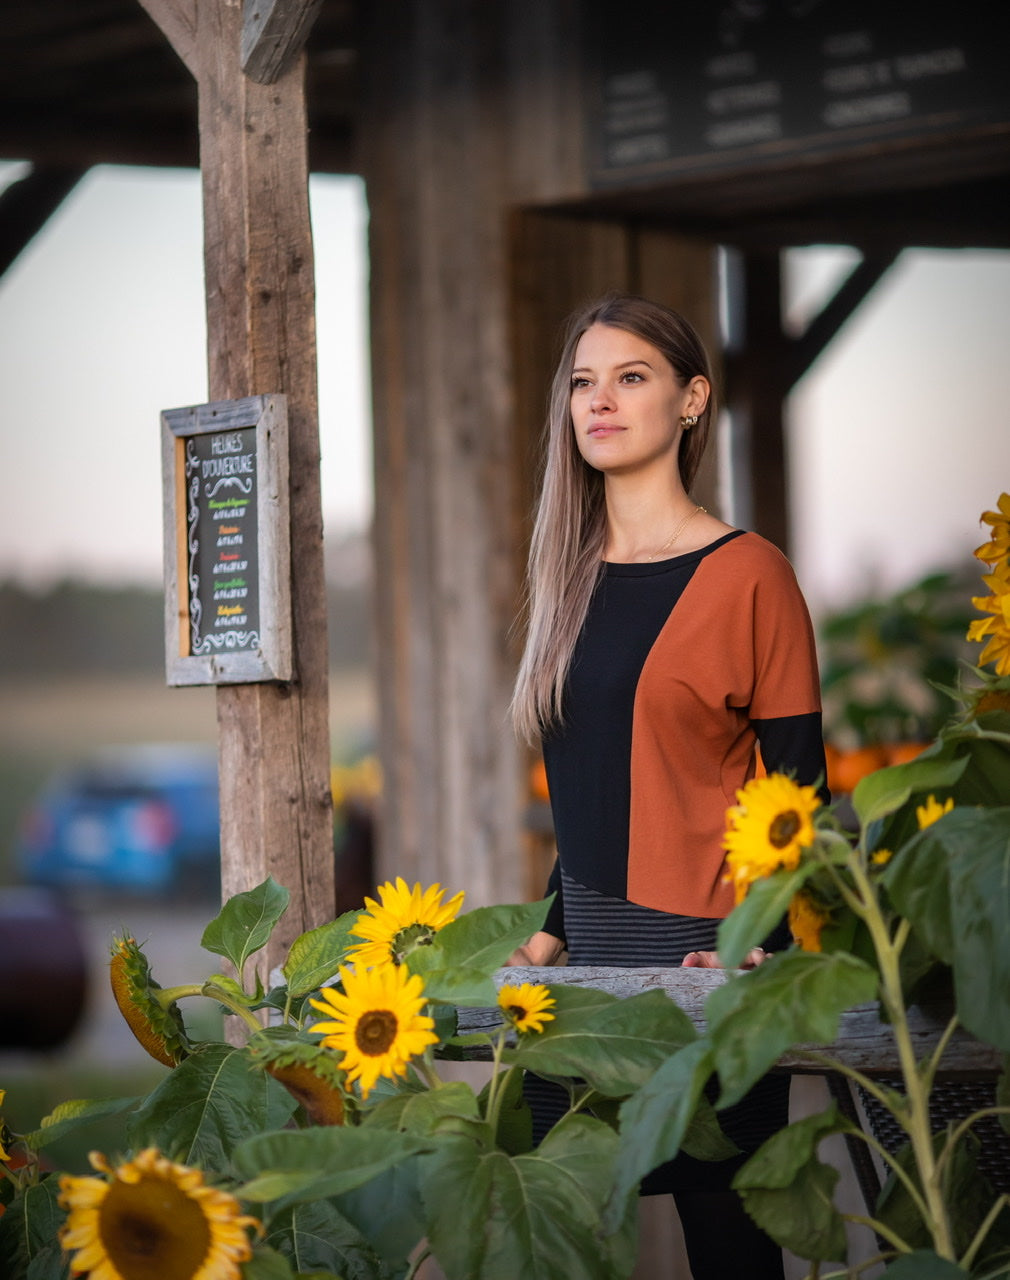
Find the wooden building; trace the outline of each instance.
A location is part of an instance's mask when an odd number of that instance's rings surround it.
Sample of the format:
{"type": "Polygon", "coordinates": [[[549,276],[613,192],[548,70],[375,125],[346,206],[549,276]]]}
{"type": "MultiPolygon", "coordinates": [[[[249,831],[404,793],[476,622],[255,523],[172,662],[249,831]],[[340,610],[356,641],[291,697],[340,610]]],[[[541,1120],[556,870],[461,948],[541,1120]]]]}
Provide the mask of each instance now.
{"type": "MultiPolygon", "coordinates": [[[[33,162],[32,172],[0,197],[0,253],[4,267],[88,167],[99,162],[204,166],[212,399],[284,391],[293,399],[293,594],[297,679],[293,686],[220,690],[227,888],[287,875],[300,905],[291,929],[314,925],[333,911],[325,782],[325,685],[309,231],[304,188],[305,168],[364,175],[371,216],[371,296],[375,429],[377,631],[385,796],[380,873],[467,888],[471,905],[537,895],[543,864],[525,828],[527,762],[506,721],[518,641],[514,628],[535,475],[535,448],[560,321],[571,308],[606,289],[633,289],[684,309],[720,352],[731,419],[732,516],[788,547],[781,400],[905,245],[1007,247],[1010,198],[1010,88],[999,64],[1005,15],[998,0],[918,5],[914,27],[878,3],[680,5],[644,0],[620,16],[606,0],[280,0],[242,7],[239,0],[37,0],[6,15],[1,155],[33,162]],[[864,259],[802,337],[786,338],[779,315],[781,249],[820,242],[856,245],[864,259]],[[732,324],[720,330],[720,300],[729,300],[732,324]]],[[[710,465],[698,495],[712,505],[716,482],[710,465]]]]}

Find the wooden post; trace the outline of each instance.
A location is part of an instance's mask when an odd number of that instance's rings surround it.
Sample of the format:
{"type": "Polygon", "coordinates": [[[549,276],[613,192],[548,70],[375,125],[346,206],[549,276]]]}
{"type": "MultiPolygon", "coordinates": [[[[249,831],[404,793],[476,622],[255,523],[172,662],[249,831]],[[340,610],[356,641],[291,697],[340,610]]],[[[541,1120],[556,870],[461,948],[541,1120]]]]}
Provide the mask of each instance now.
{"type": "Polygon", "coordinates": [[[225,897],[254,886],[269,874],[291,891],[291,905],[264,958],[266,972],[282,960],[293,937],[334,917],[335,905],[329,766],[327,649],[317,414],[313,260],[309,215],[303,54],[272,84],[258,84],[243,75],[240,64],[242,13],[241,0],[141,0],[199,81],[210,399],[224,400],[281,391],[288,399],[291,536],[291,587],[294,675],[292,683],[221,686],[217,691],[222,829],[222,886],[225,897]]]}

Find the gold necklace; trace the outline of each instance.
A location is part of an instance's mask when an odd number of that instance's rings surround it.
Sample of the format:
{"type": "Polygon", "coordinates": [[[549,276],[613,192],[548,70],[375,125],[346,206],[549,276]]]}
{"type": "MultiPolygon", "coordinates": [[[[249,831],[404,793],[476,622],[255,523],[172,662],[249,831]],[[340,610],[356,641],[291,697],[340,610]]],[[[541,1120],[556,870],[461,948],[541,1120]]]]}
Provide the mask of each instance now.
{"type": "Polygon", "coordinates": [[[697,505],[677,526],[669,540],[655,552],[646,558],[646,562],[650,562],[667,550],[672,547],[689,521],[697,514],[706,510],[703,506],[697,505]]]}

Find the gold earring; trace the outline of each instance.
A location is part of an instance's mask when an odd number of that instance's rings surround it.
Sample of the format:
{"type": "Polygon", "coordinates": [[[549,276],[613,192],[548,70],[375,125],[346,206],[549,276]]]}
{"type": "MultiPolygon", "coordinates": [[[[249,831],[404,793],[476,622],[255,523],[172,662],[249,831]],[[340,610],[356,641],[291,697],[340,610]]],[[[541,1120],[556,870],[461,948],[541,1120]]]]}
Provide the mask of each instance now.
{"type": "Polygon", "coordinates": [[[699,419],[697,415],[691,415],[687,416],[680,417],[680,425],[685,429],[696,425],[699,419]]]}

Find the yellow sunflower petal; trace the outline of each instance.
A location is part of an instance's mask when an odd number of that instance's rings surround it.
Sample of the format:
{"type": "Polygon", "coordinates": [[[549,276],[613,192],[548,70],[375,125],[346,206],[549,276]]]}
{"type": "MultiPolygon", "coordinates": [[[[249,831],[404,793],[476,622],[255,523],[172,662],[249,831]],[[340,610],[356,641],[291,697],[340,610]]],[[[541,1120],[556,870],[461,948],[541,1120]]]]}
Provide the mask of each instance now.
{"type": "Polygon", "coordinates": [[[238,1202],[225,1192],[205,1186],[200,1172],[169,1161],[152,1147],[115,1169],[92,1153],[92,1165],[107,1172],[106,1178],[61,1176],[59,1202],[68,1215],[59,1237],[64,1250],[72,1253],[71,1270],[90,1273],[91,1280],[137,1280],[141,1277],[157,1276],[159,1280],[241,1280],[240,1263],[253,1256],[246,1228],[262,1229],[256,1218],[241,1214],[238,1202]]]}
{"type": "Polygon", "coordinates": [[[723,842],[727,855],[727,877],[734,882],[737,903],[742,901],[751,882],[781,869],[793,869],[798,865],[803,849],[810,846],[814,839],[813,817],[821,803],[813,786],[802,786],[783,774],[774,773],[762,778],[751,779],[737,794],[738,804],[727,809],[727,828],[723,842]]]}
{"type": "MultiPolygon", "coordinates": [[[[387,964],[371,969],[342,967],[339,974],[345,1001],[343,1011],[338,1011],[332,1021],[314,1025],[313,1031],[324,1031],[323,1045],[341,1053],[340,1067],[347,1072],[348,1083],[359,1082],[364,1099],[380,1077],[391,1079],[405,1075],[410,1060],[438,1041],[432,1018],[421,1013],[425,1000],[422,979],[400,966],[387,964]]],[[[331,989],[324,988],[321,994],[332,1003],[331,989]]]]}
{"type": "Polygon", "coordinates": [[[525,983],[520,986],[504,984],[498,992],[497,1003],[504,1016],[520,1033],[530,1032],[541,1033],[548,1021],[555,1019],[556,1015],[548,1010],[557,1003],[546,985],[525,983]]]}
{"type": "Polygon", "coordinates": [[[931,794],[925,803],[916,807],[916,816],[919,829],[922,830],[933,824],[954,808],[954,800],[951,796],[943,805],[931,794]]]}
{"type": "Polygon", "coordinates": [[[419,882],[409,888],[401,876],[394,882],[378,886],[379,902],[365,897],[366,911],[357,917],[352,935],[363,940],[350,948],[349,955],[359,966],[370,967],[389,962],[400,964],[416,947],[430,944],[437,932],[456,917],[465,897],[462,891],[443,903],[445,890],[437,883],[422,891],[419,882]]]}

